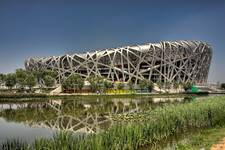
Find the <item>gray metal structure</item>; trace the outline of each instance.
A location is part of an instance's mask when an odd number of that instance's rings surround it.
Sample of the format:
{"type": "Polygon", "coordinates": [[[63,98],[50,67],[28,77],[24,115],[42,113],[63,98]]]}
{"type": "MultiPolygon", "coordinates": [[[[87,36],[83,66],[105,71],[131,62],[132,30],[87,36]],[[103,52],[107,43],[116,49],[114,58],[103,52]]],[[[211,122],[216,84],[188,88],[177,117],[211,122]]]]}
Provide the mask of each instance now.
{"type": "Polygon", "coordinates": [[[83,78],[87,78],[91,75],[101,76],[108,79],[108,80],[125,82],[131,80],[136,84],[145,78],[154,82],[183,82],[206,83],[207,81],[210,64],[212,56],[212,48],[207,43],[199,41],[163,41],[159,43],[151,43],[140,45],[128,46],[108,49],[97,51],[89,52],[82,54],[77,54],[75,53],[71,55],[67,54],[62,56],[56,56],[37,58],[39,57],[30,58],[25,61],[25,68],[28,70],[35,70],[48,69],[56,71],[58,74],[58,81],[61,82],[65,78],[72,74],[80,74],[83,78]]]}

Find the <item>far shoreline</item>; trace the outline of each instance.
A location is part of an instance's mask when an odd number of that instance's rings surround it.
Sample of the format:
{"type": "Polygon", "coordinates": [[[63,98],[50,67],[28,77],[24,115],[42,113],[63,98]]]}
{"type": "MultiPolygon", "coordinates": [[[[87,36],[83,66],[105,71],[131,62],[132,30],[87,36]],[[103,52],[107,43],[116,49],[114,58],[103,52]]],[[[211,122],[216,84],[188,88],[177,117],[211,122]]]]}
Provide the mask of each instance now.
{"type": "Polygon", "coordinates": [[[32,98],[63,98],[67,99],[67,98],[86,97],[115,97],[128,98],[144,96],[155,97],[182,97],[195,96],[199,96],[218,95],[224,95],[225,93],[136,93],[110,94],[105,94],[87,93],[72,93],[74,94],[62,93],[53,95],[42,93],[0,93],[0,101],[7,98],[11,99],[15,99],[32,98]]]}

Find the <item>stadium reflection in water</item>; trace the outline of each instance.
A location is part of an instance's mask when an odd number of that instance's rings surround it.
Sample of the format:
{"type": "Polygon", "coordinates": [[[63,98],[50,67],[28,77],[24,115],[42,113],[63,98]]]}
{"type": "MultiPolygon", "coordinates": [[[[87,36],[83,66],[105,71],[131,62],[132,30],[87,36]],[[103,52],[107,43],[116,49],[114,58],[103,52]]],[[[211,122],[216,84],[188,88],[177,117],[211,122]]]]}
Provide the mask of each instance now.
{"type": "Polygon", "coordinates": [[[40,137],[44,137],[48,138],[52,137],[54,133],[61,130],[73,132],[75,135],[93,133],[97,133],[102,131],[117,123],[114,118],[118,115],[126,114],[139,113],[151,110],[157,107],[165,105],[169,103],[181,103],[188,102],[192,99],[183,97],[179,98],[153,98],[146,96],[139,98],[84,98],[76,98],[76,100],[53,100],[14,102],[1,102],[0,105],[0,143],[8,139],[14,138],[24,140],[27,142],[33,142],[35,138],[40,137]]]}

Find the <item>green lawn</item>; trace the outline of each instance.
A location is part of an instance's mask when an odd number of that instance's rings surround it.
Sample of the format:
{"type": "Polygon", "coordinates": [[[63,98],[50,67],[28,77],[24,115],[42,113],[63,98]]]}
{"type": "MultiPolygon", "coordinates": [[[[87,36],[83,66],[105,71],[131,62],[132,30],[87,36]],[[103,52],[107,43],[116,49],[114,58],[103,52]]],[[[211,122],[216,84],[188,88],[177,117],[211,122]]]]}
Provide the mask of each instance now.
{"type": "Polygon", "coordinates": [[[202,149],[206,150],[210,149],[210,148],[212,145],[217,143],[225,137],[225,126],[221,127],[217,127],[210,129],[204,130],[196,134],[190,135],[183,139],[184,140],[179,141],[175,144],[173,146],[169,146],[164,149],[166,150],[174,150],[172,149],[181,150],[198,150],[202,149]]]}

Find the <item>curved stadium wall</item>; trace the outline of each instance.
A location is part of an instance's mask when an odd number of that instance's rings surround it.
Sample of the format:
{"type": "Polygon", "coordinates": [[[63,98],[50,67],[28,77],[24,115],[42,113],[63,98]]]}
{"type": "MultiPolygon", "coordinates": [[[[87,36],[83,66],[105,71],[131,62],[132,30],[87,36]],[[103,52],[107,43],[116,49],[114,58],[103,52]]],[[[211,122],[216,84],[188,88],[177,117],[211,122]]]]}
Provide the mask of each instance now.
{"type": "Polygon", "coordinates": [[[91,75],[101,76],[108,79],[108,80],[125,82],[131,80],[136,84],[145,78],[154,82],[182,82],[207,83],[208,74],[212,55],[212,48],[207,43],[199,41],[176,41],[172,42],[168,41],[164,41],[159,43],[152,43],[108,49],[97,51],[89,52],[82,54],[77,54],[58,56],[44,57],[40,58],[36,57],[30,58],[25,61],[25,68],[28,70],[37,70],[47,69],[56,71],[58,74],[58,81],[60,82],[71,74],[78,74],[84,78],[87,78],[91,75]]]}

